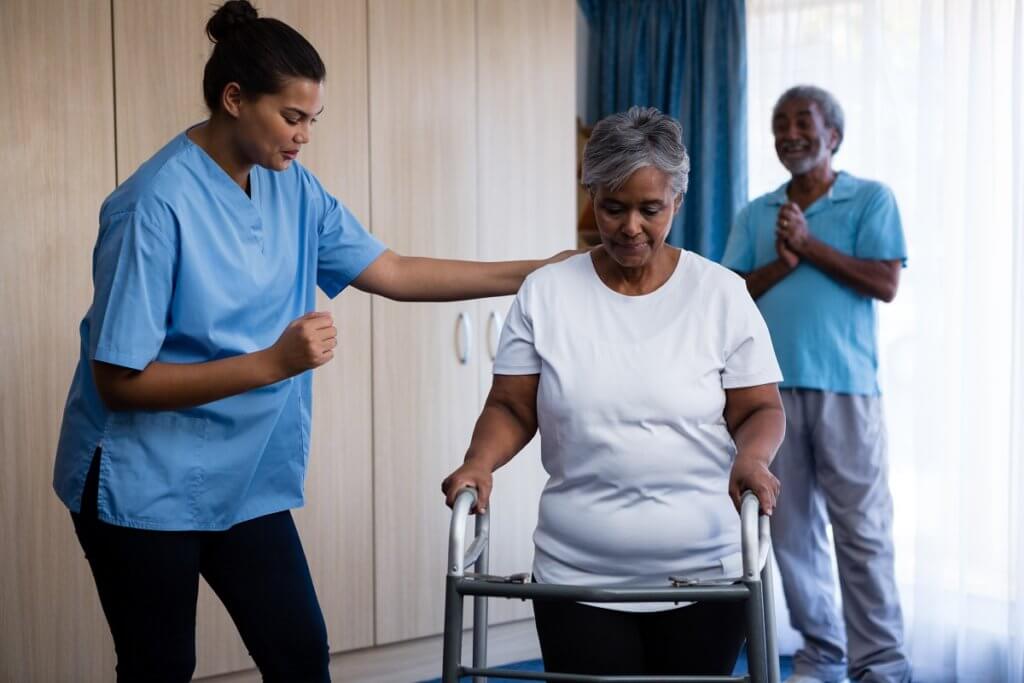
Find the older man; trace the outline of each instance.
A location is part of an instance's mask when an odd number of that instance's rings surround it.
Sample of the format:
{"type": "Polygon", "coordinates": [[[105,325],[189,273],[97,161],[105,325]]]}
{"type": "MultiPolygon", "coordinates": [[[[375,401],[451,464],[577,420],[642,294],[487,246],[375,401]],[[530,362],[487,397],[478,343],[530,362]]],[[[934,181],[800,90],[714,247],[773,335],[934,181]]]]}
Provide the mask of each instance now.
{"type": "Polygon", "coordinates": [[[754,200],[738,214],[722,263],[743,275],[769,327],[784,378],[782,385],[788,433],[772,468],[783,487],[772,521],[773,540],[793,625],[805,638],[795,657],[793,682],[840,681],[848,675],[857,681],[908,681],[911,669],[903,650],[902,619],[893,571],[892,500],[887,481],[886,436],[877,380],[875,300],[892,301],[907,254],[898,211],[892,192],[882,184],[832,170],[832,159],[843,140],[843,113],[833,95],[817,87],[801,86],[785,91],[774,107],[772,122],[776,153],[792,178],[777,189],[754,200]],[[843,619],[839,616],[826,532],[827,521],[832,524],[841,589],[843,619]]]}

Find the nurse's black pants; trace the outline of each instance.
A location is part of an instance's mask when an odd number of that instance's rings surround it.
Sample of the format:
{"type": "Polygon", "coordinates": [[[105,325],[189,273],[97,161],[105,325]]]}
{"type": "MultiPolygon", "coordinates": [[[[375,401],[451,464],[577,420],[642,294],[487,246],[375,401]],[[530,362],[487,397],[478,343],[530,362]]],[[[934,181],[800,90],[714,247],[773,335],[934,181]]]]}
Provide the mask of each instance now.
{"type": "Polygon", "coordinates": [[[195,667],[195,627],[199,576],[203,576],[228,610],[265,681],[296,683],[329,681],[326,627],[314,589],[305,556],[290,513],[285,511],[243,522],[223,531],[149,531],[111,525],[97,520],[98,457],[94,457],[86,482],[80,513],[72,513],[75,530],[92,570],[105,616],[111,629],[117,656],[117,682],[124,683],[189,682],[195,667]]]}

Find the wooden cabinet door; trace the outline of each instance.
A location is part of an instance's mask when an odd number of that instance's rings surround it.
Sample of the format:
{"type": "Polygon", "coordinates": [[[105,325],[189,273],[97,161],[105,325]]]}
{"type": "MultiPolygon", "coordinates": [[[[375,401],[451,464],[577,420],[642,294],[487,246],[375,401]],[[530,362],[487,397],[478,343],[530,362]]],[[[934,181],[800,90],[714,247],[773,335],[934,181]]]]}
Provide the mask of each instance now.
{"type": "MultiPolygon", "coordinates": [[[[373,302],[375,565],[378,643],[392,642],[441,632],[448,515],[440,494],[440,481],[462,460],[479,406],[479,349],[471,328],[478,326],[473,302],[443,304],[401,303],[375,298],[373,302]],[[458,358],[464,335],[471,340],[464,363],[458,358]]],[[[369,5],[370,111],[372,214],[376,235],[399,254],[472,259],[477,256],[475,18],[473,0],[372,0],[369,5]]]]}
{"type": "MultiPolygon", "coordinates": [[[[477,0],[479,136],[479,256],[484,260],[543,257],[575,246],[575,7],[572,0],[477,0]]],[[[540,438],[536,439],[495,475],[491,509],[491,571],[505,574],[531,570],[533,554],[532,532],[536,524],[539,495],[547,478],[540,461],[540,438]]],[[[507,314],[512,297],[481,301],[482,344],[492,351],[497,335],[497,324],[507,314]]],[[[531,617],[531,603],[494,599],[490,601],[491,623],[531,617]]],[[[492,362],[489,353],[481,369],[482,396],[490,389],[492,362]]]]}
{"type": "Polygon", "coordinates": [[[0,108],[0,160],[0,307],[4,322],[0,334],[4,359],[0,373],[0,681],[105,681],[114,678],[113,648],[87,561],[76,539],[67,510],[52,491],[53,463],[67,391],[79,356],[78,326],[91,301],[91,256],[100,204],[115,185],[112,58],[109,2],[102,0],[4,0],[0,5],[0,87],[6,105],[0,108]]]}
{"type": "MultiPolygon", "coordinates": [[[[306,483],[306,508],[295,514],[327,625],[332,651],[369,646],[373,635],[372,568],[370,326],[369,297],[351,290],[330,302],[320,293],[317,308],[333,311],[339,332],[339,351],[332,362],[315,371],[312,449],[306,483]]],[[[175,135],[208,116],[202,98],[202,70],[211,48],[203,30],[214,6],[206,1],[114,0],[118,174],[121,181],[175,135]]],[[[300,159],[364,223],[369,219],[369,183],[365,3],[358,0],[270,0],[260,4],[261,16],[275,17],[293,26],[317,48],[328,70],[324,113],[300,159]]],[[[197,627],[197,677],[254,666],[229,617],[212,592],[203,583],[197,627]]]]}
{"type": "MultiPolygon", "coordinates": [[[[333,361],[315,371],[311,453],[306,482],[307,506],[295,514],[326,621],[331,652],[367,647],[373,644],[373,540],[371,334],[370,297],[351,287],[332,301],[319,291],[318,310],[332,310],[339,333],[339,346],[333,361]]],[[[323,114],[313,130],[312,141],[303,151],[303,164],[319,177],[324,186],[351,210],[370,230],[370,196],[366,0],[269,0],[260,6],[261,11],[291,24],[316,47],[327,68],[323,114]]]]}

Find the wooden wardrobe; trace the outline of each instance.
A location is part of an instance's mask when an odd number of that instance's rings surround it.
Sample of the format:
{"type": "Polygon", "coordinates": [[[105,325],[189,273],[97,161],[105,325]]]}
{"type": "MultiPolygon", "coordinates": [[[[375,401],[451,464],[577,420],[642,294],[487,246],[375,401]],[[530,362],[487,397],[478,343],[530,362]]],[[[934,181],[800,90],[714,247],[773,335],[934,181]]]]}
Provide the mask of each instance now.
{"type": "MultiPolygon", "coordinates": [[[[52,464],[64,401],[78,354],[78,324],[91,301],[91,254],[102,199],[175,134],[206,117],[201,90],[202,69],[211,47],[202,31],[214,5],[208,0],[5,0],[0,6],[0,93],[5,93],[0,190],[0,313],[3,356],[0,396],[0,681],[113,681],[114,650],[89,572],[66,511],[51,490],[52,464]]],[[[256,3],[262,15],[279,18],[302,32],[319,51],[327,67],[325,111],[300,159],[383,243],[402,254],[490,260],[543,257],[575,245],[575,7],[572,0],[269,0],[256,3]]],[[[491,361],[510,298],[449,304],[406,304],[377,299],[351,289],[318,305],[335,313],[342,352],[314,375],[313,443],[306,485],[307,506],[295,513],[328,626],[332,653],[368,652],[369,669],[351,679],[373,678],[374,650],[440,633],[448,513],[438,485],[461,460],[490,383],[491,361]]],[[[492,566],[497,572],[529,570],[537,501],[544,479],[536,441],[497,477],[492,507],[492,566]]],[[[199,604],[197,679],[254,667],[224,609],[204,585],[199,604]]],[[[492,624],[530,619],[529,605],[494,602],[492,624]]]]}

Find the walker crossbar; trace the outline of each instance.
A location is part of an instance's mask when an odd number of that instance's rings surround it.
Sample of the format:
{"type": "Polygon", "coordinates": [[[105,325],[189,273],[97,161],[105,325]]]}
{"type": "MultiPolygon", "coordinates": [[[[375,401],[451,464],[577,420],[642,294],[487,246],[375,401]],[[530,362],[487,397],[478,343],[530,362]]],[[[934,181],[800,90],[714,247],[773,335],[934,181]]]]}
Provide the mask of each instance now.
{"type": "Polygon", "coordinates": [[[732,602],[746,600],[749,596],[749,588],[741,582],[725,586],[703,587],[698,586],[675,588],[599,588],[530,583],[519,584],[485,581],[462,577],[455,584],[455,588],[463,595],[544,600],[609,603],[652,602],[680,602],[711,601],[732,602]]]}
{"type": "Polygon", "coordinates": [[[489,676],[509,679],[614,683],[650,683],[657,681],[688,683],[717,683],[747,681],[754,683],[779,683],[780,676],[776,643],[770,555],[770,539],[768,517],[758,515],[760,503],[751,491],[745,492],[741,502],[741,543],[744,575],[729,583],[718,580],[705,583],[684,581],[677,587],[645,588],[592,587],[526,583],[488,575],[489,513],[477,514],[476,538],[467,552],[465,530],[469,512],[477,498],[475,490],[468,488],[458,492],[453,508],[450,530],[448,575],[446,579],[442,683],[456,683],[464,675],[473,676],[474,683],[482,683],[489,676]],[[749,675],[738,676],[594,675],[546,672],[534,672],[486,668],[487,618],[488,597],[607,603],[640,602],[745,602],[749,675]],[[463,600],[467,594],[474,598],[473,667],[462,666],[463,600]],[[474,563],[476,571],[467,577],[466,568],[474,563]]]}

